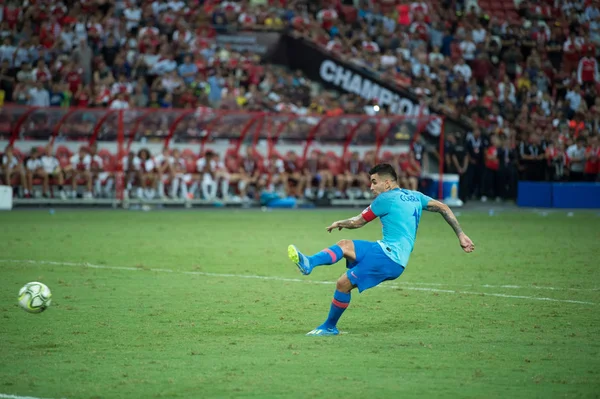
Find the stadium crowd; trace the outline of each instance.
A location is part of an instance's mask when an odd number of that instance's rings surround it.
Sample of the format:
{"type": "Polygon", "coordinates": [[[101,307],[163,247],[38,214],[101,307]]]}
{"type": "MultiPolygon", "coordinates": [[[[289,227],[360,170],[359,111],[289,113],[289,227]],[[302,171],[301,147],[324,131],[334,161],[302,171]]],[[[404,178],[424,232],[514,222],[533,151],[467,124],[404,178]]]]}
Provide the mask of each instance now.
{"type": "MultiPolygon", "coordinates": [[[[516,180],[598,180],[599,170],[600,101],[596,97],[598,85],[597,47],[600,43],[600,11],[595,1],[503,1],[501,7],[486,0],[371,1],[361,0],[356,3],[252,0],[240,2],[161,0],[152,1],[66,0],[62,1],[8,1],[1,10],[0,85],[5,101],[34,106],[133,108],[192,108],[203,106],[229,110],[292,112],[302,115],[317,114],[365,113],[374,105],[355,96],[322,91],[299,72],[290,72],[278,66],[261,64],[258,55],[216,46],[215,35],[231,29],[282,30],[307,38],[338,57],[415,93],[424,104],[445,114],[460,117],[473,127],[469,133],[446,132],[445,171],[461,175],[461,199],[515,198],[516,180]]],[[[333,165],[325,154],[314,153],[302,164],[297,155],[263,160],[253,152],[237,158],[223,154],[205,154],[201,159],[175,151],[151,155],[145,149],[123,159],[131,194],[147,198],[164,195],[209,198],[234,194],[242,198],[265,187],[279,187],[290,195],[339,196],[368,194],[365,171],[375,161],[370,153],[360,160],[354,155],[333,165]],[[357,194],[347,188],[358,187],[357,194]]],[[[2,179],[21,184],[23,196],[31,196],[33,181],[41,180],[44,195],[51,195],[51,183],[57,185],[59,196],[76,195],[79,184],[84,187],[82,197],[101,196],[113,187],[114,157],[92,148],[82,148],[78,154],[56,153],[50,148],[33,150],[25,156],[8,147],[2,157],[2,179]],[[68,195],[62,187],[73,186],[68,195]]],[[[425,147],[415,142],[410,153],[387,156],[400,169],[403,187],[417,188],[424,157],[425,147]]]]}

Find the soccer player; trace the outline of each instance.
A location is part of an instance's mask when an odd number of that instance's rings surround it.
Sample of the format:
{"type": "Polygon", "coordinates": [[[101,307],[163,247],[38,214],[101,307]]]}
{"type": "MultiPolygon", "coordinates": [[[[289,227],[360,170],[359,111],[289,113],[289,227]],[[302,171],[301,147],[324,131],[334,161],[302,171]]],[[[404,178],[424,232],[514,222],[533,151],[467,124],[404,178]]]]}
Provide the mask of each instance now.
{"type": "Polygon", "coordinates": [[[397,176],[393,167],[388,164],[378,164],[370,170],[370,188],[376,199],[360,215],[346,220],[336,221],[325,229],[329,232],[338,229],[357,229],[379,217],[382,223],[383,239],[376,242],[357,240],[341,240],[336,244],[312,256],[305,256],[293,245],[288,246],[288,255],[304,275],[309,275],[316,266],[335,264],[344,256],[348,270],[337,281],[329,314],[325,322],[307,334],[309,336],[321,336],[338,335],[337,322],[350,303],[352,289],[357,288],[361,292],[378,285],[383,281],[396,279],[401,275],[407,264],[415,242],[419,221],[423,209],[441,214],[457,235],[461,248],[468,253],[474,251],[475,247],[472,241],[462,230],[457,220],[448,206],[418,192],[399,188],[397,176]]]}

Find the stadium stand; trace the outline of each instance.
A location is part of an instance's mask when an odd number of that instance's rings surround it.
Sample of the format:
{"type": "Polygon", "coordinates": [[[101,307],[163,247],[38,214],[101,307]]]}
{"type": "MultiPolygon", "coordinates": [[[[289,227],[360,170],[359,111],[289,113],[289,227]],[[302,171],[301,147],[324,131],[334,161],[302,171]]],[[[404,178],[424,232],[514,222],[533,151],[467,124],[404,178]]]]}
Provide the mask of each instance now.
{"type": "Polygon", "coordinates": [[[276,184],[294,196],[365,197],[364,167],[378,159],[392,160],[401,170],[402,186],[423,189],[432,183],[421,174],[441,159],[440,172],[460,175],[460,199],[516,198],[517,180],[598,180],[598,52],[600,12],[596,2],[503,1],[358,1],[354,3],[286,1],[221,2],[69,0],[47,2],[8,2],[1,10],[0,87],[4,104],[0,117],[0,141],[15,144],[3,151],[2,178],[21,188],[14,193],[29,198],[33,186],[41,185],[41,195],[66,197],[80,194],[83,198],[114,196],[112,188],[129,196],[148,199],[165,196],[208,199],[238,195],[240,201],[276,184]],[[244,46],[253,32],[310,40],[320,52],[404,91],[443,117],[461,119],[470,129],[440,132],[442,146],[432,147],[427,115],[399,116],[379,99],[325,90],[314,77],[270,63],[259,42],[244,46]],[[40,148],[51,139],[59,166],[40,148]],[[121,170],[127,176],[123,183],[114,179],[121,170]]]}

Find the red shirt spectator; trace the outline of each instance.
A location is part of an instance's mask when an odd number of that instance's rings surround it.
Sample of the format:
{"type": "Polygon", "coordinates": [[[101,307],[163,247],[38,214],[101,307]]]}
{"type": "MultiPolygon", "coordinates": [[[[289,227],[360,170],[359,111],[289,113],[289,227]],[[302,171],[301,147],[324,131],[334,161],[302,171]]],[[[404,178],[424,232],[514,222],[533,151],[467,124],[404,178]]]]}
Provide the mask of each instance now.
{"type": "Polygon", "coordinates": [[[579,62],[577,73],[577,79],[579,84],[588,83],[593,83],[598,81],[598,64],[595,58],[586,56],[584,56],[579,62]]]}
{"type": "Polygon", "coordinates": [[[67,72],[67,73],[65,78],[69,86],[69,90],[73,93],[77,93],[82,84],[82,78],[81,71],[80,71],[72,69],[67,72]]]}
{"type": "Polygon", "coordinates": [[[485,150],[485,167],[492,170],[497,171],[499,168],[499,162],[497,154],[497,147],[493,144],[485,150]]]}
{"type": "Polygon", "coordinates": [[[292,26],[297,30],[303,30],[309,25],[310,21],[307,19],[301,16],[295,16],[292,20],[292,26]]]}
{"type": "Polygon", "coordinates": [[[320,11],[317,15],[317,19],[321,22],[323,29],[324,29],[328,31],[332,28],[335,22],[338,18],[337,12],[335,10],[331,9],[325,9],[320,11]]]}
{"type": "Polygon", "coordinates": [[[401,25],[408,26],[411,24],[410,7],[410,6],[406,4],[402,4],[397,7],[398,14],[398,18],[397,22],[401,25]]]}
{"type": "Polygon", "coordinates": [[[585,166],[584,173],[588,174],[593,175],[600,173],[600,147],[598,144],[597,138],[593,138],[591,143],[586,150],[586,161],[585,166]]]}
{"type": "Polygon", "coordinates": [[[82,107],[86,108],[89,107],[91,99],[88,91],[84,89],[80,89],[77,93],[75,99],[77,108],[78,107],[82,107]]]}
{"type": "Polygon", "coordinates": [[[19,18],[21,14],[21,9],[17,7],[16,6],[15,8],[13,4],[8,4],[10,5],[4,7],[3,10],[3,21],[6,21],[11,29],[15,28],[19,20],[19,18]]]}

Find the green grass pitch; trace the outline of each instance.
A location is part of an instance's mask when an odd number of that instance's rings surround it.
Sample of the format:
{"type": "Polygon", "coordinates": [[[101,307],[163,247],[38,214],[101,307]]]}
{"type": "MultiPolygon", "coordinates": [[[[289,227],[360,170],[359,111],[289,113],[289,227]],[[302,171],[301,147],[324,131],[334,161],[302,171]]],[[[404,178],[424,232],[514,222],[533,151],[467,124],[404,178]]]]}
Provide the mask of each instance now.
{"type": "Polygon", "coordinates": [[[343,336],[315,338],[303,336],[326,318],[337,277],[345,270],[343,263],[317,269],[306,278],[287,259],[287,245],[293,243],[309,254],[345,238],[376,240],[381,235],[377,220],[360,230],[325,233],[329,222],[359,214],[359,209],[329,211],[280,211],[268,212],[236,210],[135,212],[119,211],[17,211],[0,215],[0,397],[11,395],[45,398],[353,398],[597,398],[600,390],[600,219],[594,212],[536,214],[529,211],[496,213],[465,211],[458,219],[477,246],[475,254],[463,254],[453,233],[438,214],[423,214],[416,245],[407,269],[399,279],[361,294],[353,292],[352,303],[338,324],[343,336]],[[43,314],[27,314],[17,306],[17,290],[28,281],[43,281],[53,292],[53,305],[43,314]]]}

